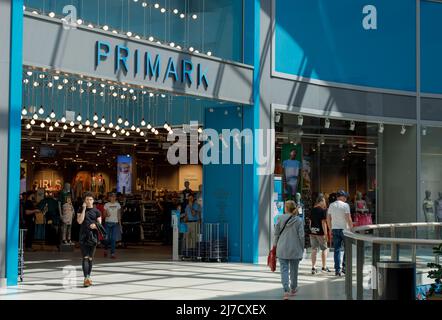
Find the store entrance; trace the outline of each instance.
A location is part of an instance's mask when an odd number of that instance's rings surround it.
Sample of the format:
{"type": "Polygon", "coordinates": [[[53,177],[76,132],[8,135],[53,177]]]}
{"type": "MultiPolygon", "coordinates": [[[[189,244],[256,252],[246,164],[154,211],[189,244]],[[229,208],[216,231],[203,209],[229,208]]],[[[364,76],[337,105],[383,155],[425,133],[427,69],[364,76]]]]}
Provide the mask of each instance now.
{"type": "Polygon", "coordinates": [[[328,204],[334,201],[338,190],[344,190],[349,193],[349,202],[353,219],[361,224],[371,221],[375,224],[377,217],[377,155],[379,144],[379,126],[376,124],[302,116],[287,113],[281,115],[276,125],[276,151],[275,190],[278,195],[277,203],[290,198],[301,204],[303,208],[304,217],[308,218],[311,209],[319,194],[323,194],[328,201],[328,204]],[[296,182],[296,191],[288,190],[287,181],[291,179],[283,174],[289,175],[290,164],[299,161],[299,170],[296,182]],[[290,157],[295,154],[295,160],[291,162],[290,157]]]}
{"type": "MultiPolygon", "coordinates": [[[[23,95],[20,192],[21,196],[21,229],[27,229],[24,246],[29,250],[46,251],[59,251],[68,250],[70,244],[78,248],[79,227],[74,216],[68,231],[64,230],[63,207],[69,197],[75,213],[80,211],[85,193],[90,192],[94,195],[96,207],[103,213],[105,204],[110,201],[110,195],[114,193],[121,208],[121,227],[116,234],[117,248],[142,249],[147,259],[154,246],[155,256],[170,260],[172,256],[172,237],[171,216],[173,210],[184,211],[186,198],[190,193],[202,206],[203,166],[199,163],[171,165],[168,156],[168,149],[174,141],[168,141],[174,130],[201,132],[205,108],[217,107],[217,102],[177,96],[120,83],[112,83],[96,79],[84,78],[73,75],[30,68],[25,70],[23,95]],[[26,216],[26,210],[34,212],[26,216]]],[[[184,148],[190,153],[190,138],[184,148]]]]}

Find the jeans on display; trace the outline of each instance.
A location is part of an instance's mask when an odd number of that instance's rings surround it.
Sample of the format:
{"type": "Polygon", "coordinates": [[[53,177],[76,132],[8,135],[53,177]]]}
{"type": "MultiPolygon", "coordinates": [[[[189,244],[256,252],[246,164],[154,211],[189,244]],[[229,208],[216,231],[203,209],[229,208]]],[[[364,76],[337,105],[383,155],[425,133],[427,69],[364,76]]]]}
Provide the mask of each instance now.
{"type": "Polygon", "coordinates": [[[280,265],[281,281],[285,293],[290,291],[290,289],[295,290],[297,287],[298,273],[298,269],[300,261],[299,259],[283,259],[279,258],[280,265]],[[289,272],[290,274],[290,284],[289,281],[289,272]]]}
{"type": "MultiPolygon", "coordinates": [[[[341,271],[340,264],[341,266],[341,248],[343,248],[344,244],[344,240],[343,229],[333,229],[332,232],[333,239],[334,253],[334,265],[335,273],[337,273],[341,271]]],[[[344,252],[343,263],[342,265],[344,269],[345,267],[345,254],[344,252]]]]}
{"type": "Polygon", "coordinates": [[[116,228],[120,228],[119,224],[114,222],[106,222],[105,226],[108,240],[105,243],[105,250],[109,250],[108,249],[110,243],[111,249],[111,254],[115,254],[116,244],[117,235],[118,229],[116,228]]]}

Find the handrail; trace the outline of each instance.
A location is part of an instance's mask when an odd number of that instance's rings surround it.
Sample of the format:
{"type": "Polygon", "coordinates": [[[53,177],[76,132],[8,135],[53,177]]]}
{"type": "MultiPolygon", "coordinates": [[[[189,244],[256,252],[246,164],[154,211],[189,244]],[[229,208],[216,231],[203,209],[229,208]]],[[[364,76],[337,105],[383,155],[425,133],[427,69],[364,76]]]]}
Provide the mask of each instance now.
{"type": "MultiPolygon", "coordinates": [[[[387,224],[369,225],[356,227],[350,230],[343,230],[344,237],[345,259],[346,270],[345,277],[345,289],[347,299],[353,299],[353,291],[352,287],[353,279],[352,250],[352,245],[356,243],[356,293],[357,299],[363,299],[363,268],[365,256],[365,243],[372,243],[372,248],[371,259],[372,271],[376,272],[377,263],[380,262],[381,254],[381,245],[391,245],[391,261],[400,261],[400,247],[404,245],[411,245],[411,261],[415,263],[416,261],[417,246],[436,246],[442,243],[441,235],[442,227],[442,223],[436,222],[427,223],[417,222],[415,223],[407,223],[387,224]],[[396,237],[397,228],[411,228],[414,237],[417,236],[417,227],[434,228],[436,239],[397,238],[396,237]],[[390,237],[380,237],[378,231],[382,229],[390,229],[390,237]],[[367,231],[374,231],[374,235],[366,234],[362,234],[367,231]]],[[[372,298],[377,299],[379,294],[375,285],[372,289],[372,298]]],[[[372,274],[372,280],[377,279],[377,274],[372,274]]],[[[435,260],[439,264],[439,256],[435,255],[435,260]]]]}
{"type": "Polygon", "coordinates": [[[415,239],[401,238],[392,238],[374,237],[367,235],[363,235],[354,233],[346,230],[342,232],[345,234],[343,235],[355,240],[373,243],[380,244],[390,244],[413,245],[439,245],[442,241],[442,240],[415,239]]]}
{"type": "Polygon", "coordinates": [[[417,222],[415,223],[406,223],[386,224],[381,224],[367,225],[355,227],[352,229],[355,231],[366,231],[370,230],[381,229],[392,228],[392,227],[396,228],[417,227],[421,226],[422,227],[437,226],[441,226],[442,228],[442,223],[438,222],[427,222],[429,223],[423,222],[417,222]]]}
{"type": "Polygon", "coordinates": [[[394,238],[381,237],[377,236],[377,237],[355,233],[357,232],[393,228],[421,227],[442,227],[442,223],[430,222],[432,223],[407,223],[389,224],[369,225],[356,227],[351,230],[343,230],[344,235],[351,239],[367,242],[381,244],[391,244],[414,245],[437,245],[441,243],[440,239],[431,240],[427,239],[394,238]]]}

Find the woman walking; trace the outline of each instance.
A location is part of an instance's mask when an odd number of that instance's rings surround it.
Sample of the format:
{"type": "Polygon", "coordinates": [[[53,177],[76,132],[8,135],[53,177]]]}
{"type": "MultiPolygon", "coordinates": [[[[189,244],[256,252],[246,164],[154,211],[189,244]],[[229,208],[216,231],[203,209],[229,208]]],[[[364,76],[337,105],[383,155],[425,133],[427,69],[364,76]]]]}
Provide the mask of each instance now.
{"type": "Polygon", "coordinates": [[[94,208],[94,199],[92,193],[86,193],[84,202],[82,207],[82,211],[77,215],[77,221],[80,227],[79,241],[83,260],[82,261],[82,266],[84,277],[84,287],[88,287],[93,284],[90,278],[93,263],[93,259],[98,241],[97,223],[101,223],[101,214],[98,209],[94,208]]]}
{"type": "Polygon", "coordinates": [[[298,217],[298,210],[295,202],[291,200],[286,202],[285,207],[285,214],[279,218],[275,226],[273,246],[276,246],[276,255],[280,261],[281,273],[281,280],[284,291],[283,298],[284,300],[288,300],[290,296],[294,296],[297,291],[298,265],[302,259],[304,250],[304,231],[303,220],[298,217]],[[290,276],[290,284],[289,281],[289,274],[290,276]]]}

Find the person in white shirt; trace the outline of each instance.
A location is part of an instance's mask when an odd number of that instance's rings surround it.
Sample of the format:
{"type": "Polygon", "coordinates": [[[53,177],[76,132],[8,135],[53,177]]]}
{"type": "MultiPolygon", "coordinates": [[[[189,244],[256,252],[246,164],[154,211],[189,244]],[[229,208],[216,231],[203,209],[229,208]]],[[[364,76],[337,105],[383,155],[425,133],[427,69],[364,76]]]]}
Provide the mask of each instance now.
{"type": "MultiPolygon", "coordinates": [[[[353,224],[350,211],[350,207],[346,202],[349,194],[342,190],[337,192],[337,200],[329,205],[328,213],[327,217],[328,221],[328,225],[331,226],[332,232],[334,251],[334,260],[335,276],[341,276],[340,259],[341,261],[341,249],[344,243],[344,239],[343,230],[349,229],[353,228],[353,224]]],[[[344,253],[342,273],[345,273],[345,253],[344,253]]]]}
{"type": "Polygon", "coordinates": [[[116,240],[118,233],[121,228],[121,207],[120,203],[116,201],[116,196],[113,192],[110,196],[110,201],[104,205],[104,215],[106,218],[105,222],[106,230],[108,237],[108,241],[106,241],[104,255],[107,258],[109,243],[111,247],[111,258],[116,259],[115,252],[116,244],[116,240]]]}

